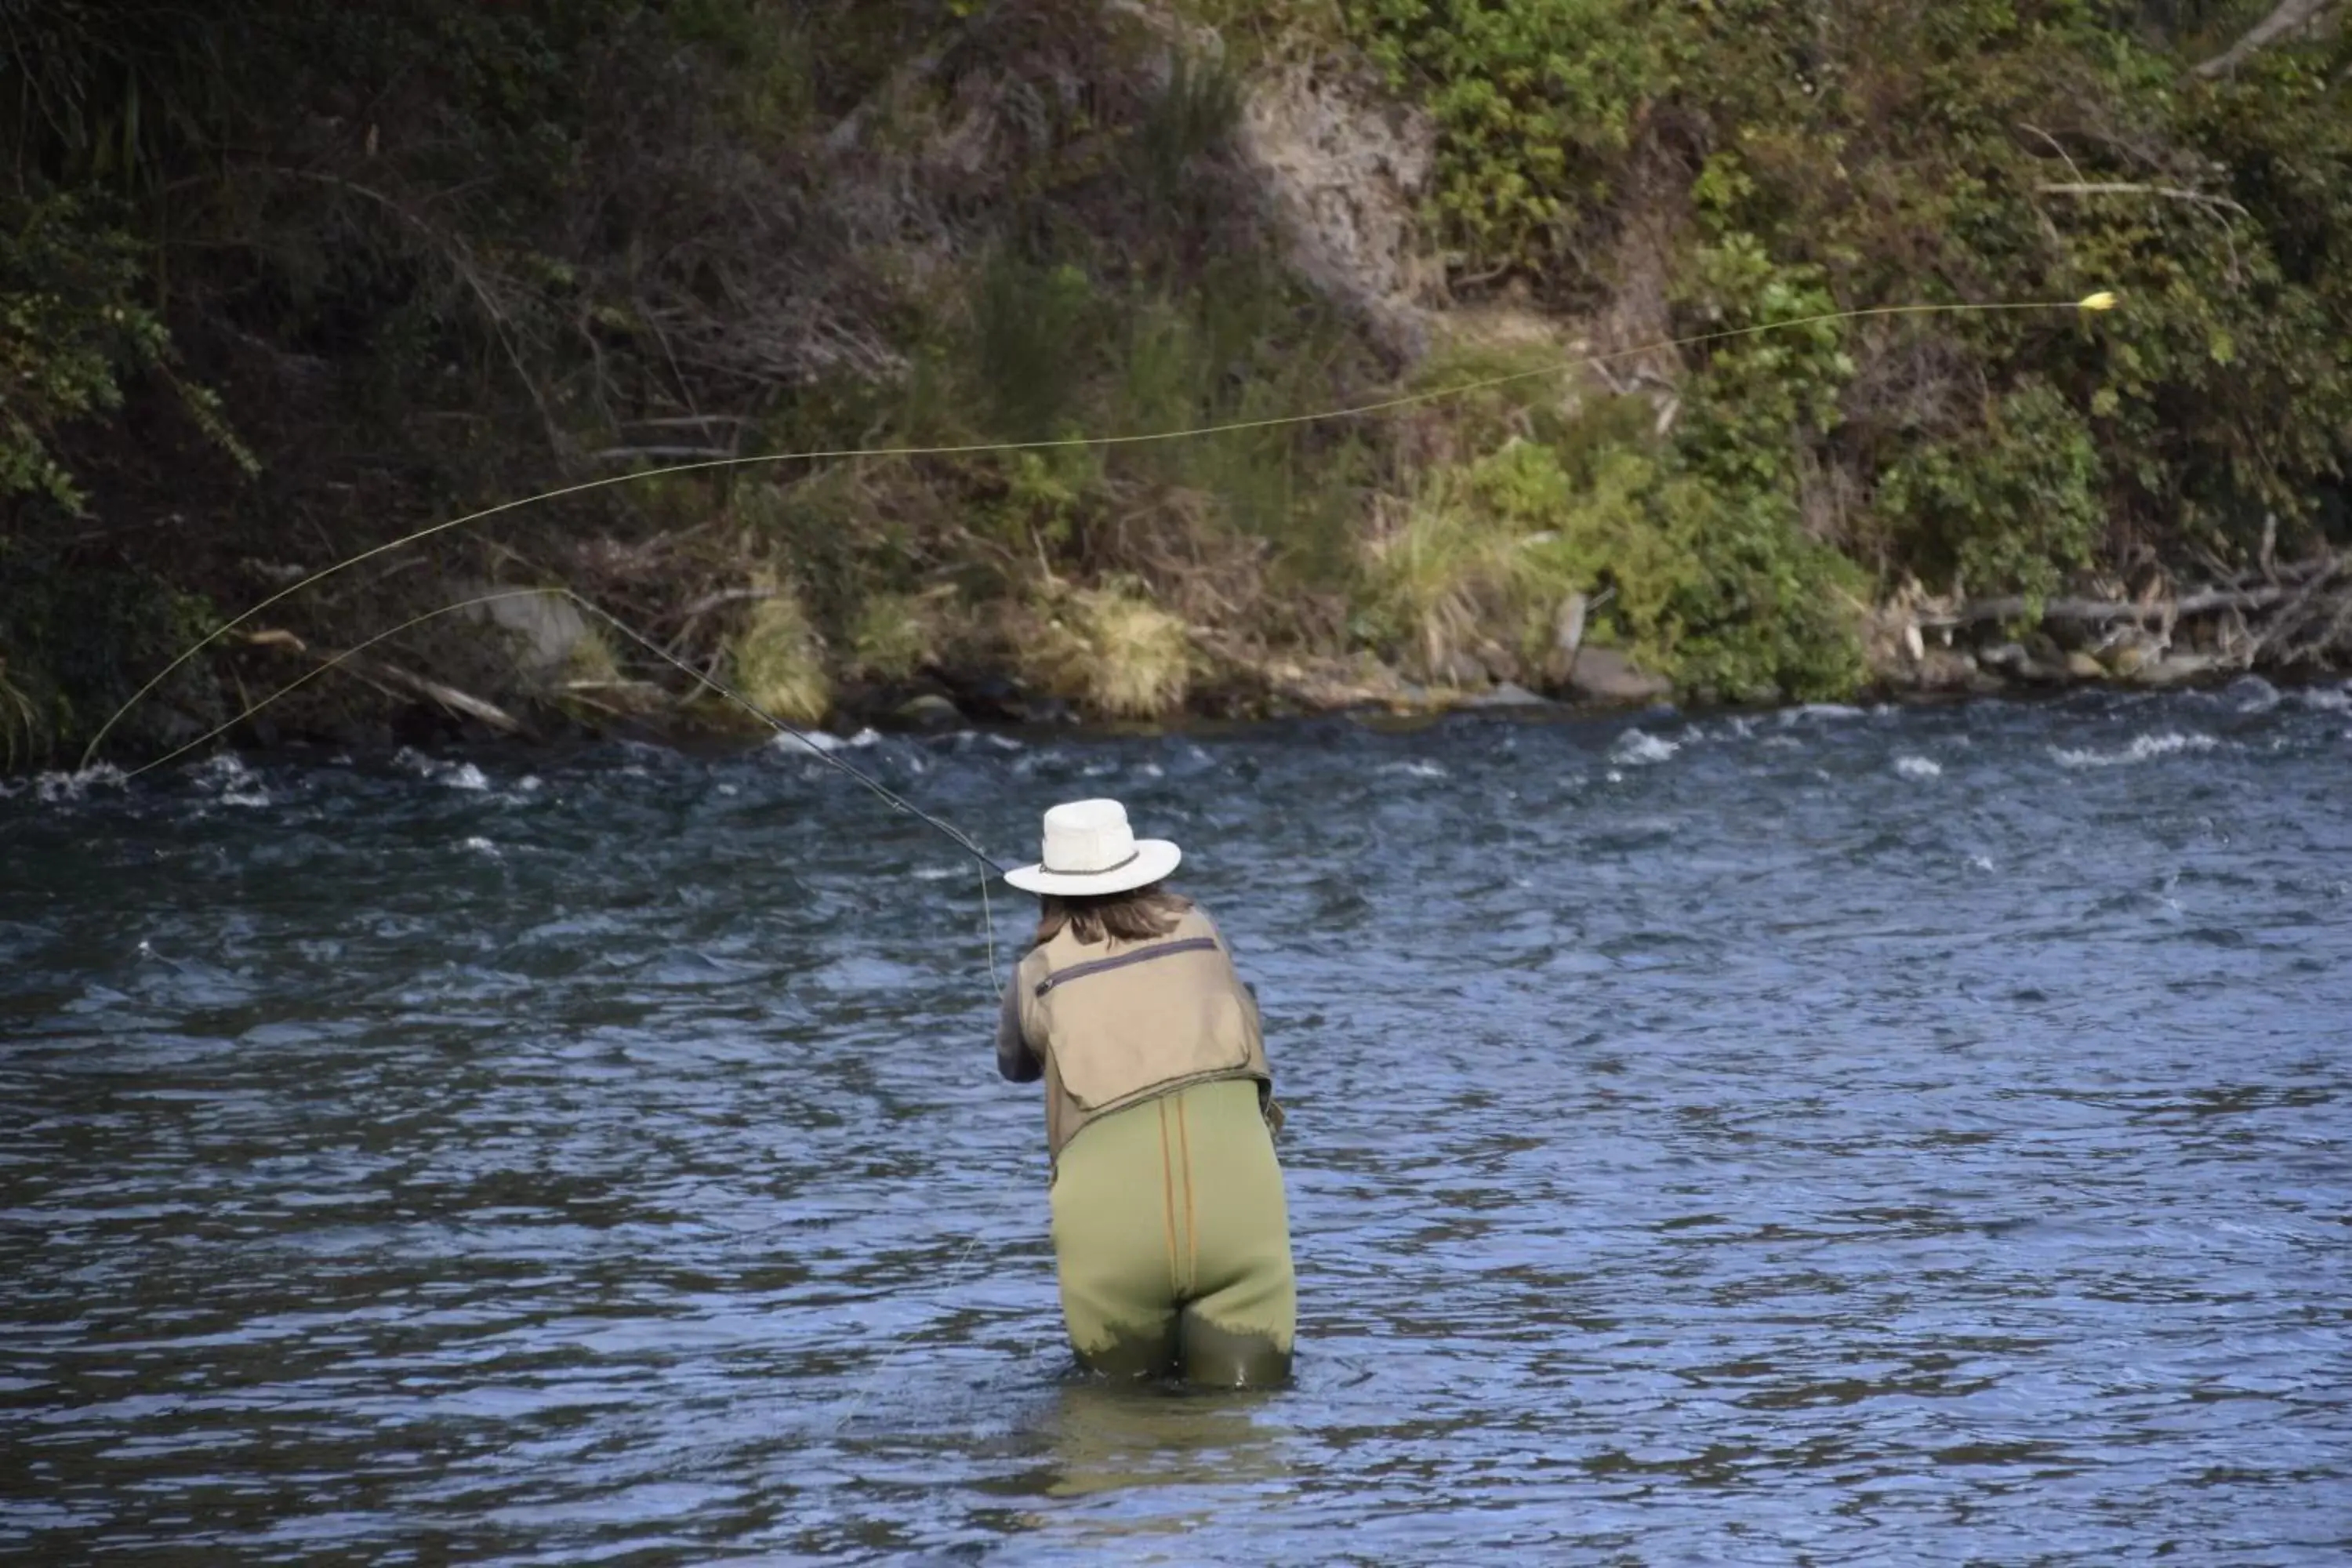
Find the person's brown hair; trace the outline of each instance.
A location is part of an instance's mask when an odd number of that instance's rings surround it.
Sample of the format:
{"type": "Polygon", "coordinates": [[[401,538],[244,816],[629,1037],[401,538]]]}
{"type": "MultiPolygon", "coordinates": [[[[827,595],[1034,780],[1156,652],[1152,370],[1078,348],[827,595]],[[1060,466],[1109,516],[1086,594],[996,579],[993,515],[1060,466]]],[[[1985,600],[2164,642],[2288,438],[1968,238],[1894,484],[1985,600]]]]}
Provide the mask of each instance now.
{"type": "Polygon", "coordinates": [[[1067,929],[1078,942],[1091,946],[1110,941],[1139,942],[1167,936],[1192,905],[1191,900],[1165,890],[1163,884],[1156,881],[1139,889],[1111,895],[1076,896],[1043,895],[1035,940],[1041,945],[1067,929]]]}

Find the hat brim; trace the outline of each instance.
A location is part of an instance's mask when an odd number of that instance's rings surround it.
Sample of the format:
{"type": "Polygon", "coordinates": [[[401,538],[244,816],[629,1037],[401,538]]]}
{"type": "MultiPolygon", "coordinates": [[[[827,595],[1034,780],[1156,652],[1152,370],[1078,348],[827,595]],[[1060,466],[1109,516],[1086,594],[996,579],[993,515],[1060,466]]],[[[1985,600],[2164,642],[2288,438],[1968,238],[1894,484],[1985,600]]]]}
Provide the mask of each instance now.
{"type": "Polygon", "coordinates": [[[1115,868],[1096,874],[1049,871],[1040,863],[1006,870],[1003,879],[1015,888],[1034,894],[1069,897],[1101,896],[1132,890],[1161,879],[1176,868],[1182,856],[1180,847],[1171,841],[1154,839],[1137,840],[1135,858],[1115,868]]]}

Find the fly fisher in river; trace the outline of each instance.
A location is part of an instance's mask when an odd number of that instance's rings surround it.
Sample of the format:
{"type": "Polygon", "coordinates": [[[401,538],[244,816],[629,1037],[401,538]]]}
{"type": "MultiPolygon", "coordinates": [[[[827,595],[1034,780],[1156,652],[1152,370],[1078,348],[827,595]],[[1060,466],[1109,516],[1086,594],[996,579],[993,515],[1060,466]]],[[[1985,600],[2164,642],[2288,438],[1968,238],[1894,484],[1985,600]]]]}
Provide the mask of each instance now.
{"type": "Polygon", "coordinates": [[[1003,998],[995,1042],[1000,1073],[1015,1083],[1044,1079],[1052,1229],[1066,1321],[1076,1355],[1089,1369],[1121,1377],[1181,1376],[1196,1384],[1256,1387],[1287,1377],[1294,1342],[1296,1292],[1282,1176],[1273,1142],[1280,1123],[1255,993],[1237,974],[1229,947],[1206,912],[1162,885],[1181,857],[1174,842],[1136,838],[1121,803],[1100,798],[1057,805],[1045,814],[1041,861],[1006,872],[1005,880],[1042,900],[1035,941],[1003,998]]]}

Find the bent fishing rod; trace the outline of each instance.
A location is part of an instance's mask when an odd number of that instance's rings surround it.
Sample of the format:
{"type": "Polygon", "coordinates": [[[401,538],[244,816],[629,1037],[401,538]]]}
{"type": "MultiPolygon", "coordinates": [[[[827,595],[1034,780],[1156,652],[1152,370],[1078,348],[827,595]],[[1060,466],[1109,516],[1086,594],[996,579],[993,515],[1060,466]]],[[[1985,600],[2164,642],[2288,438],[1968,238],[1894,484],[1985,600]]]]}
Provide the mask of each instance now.
{"type": "MultiPolygon", "coordinates": [[[[1315,424],[1389,412],[1604,364],[1611,361],[1848,320],[1913,315],[2040,311],[2103,312],[2116,308],[2117,294],[2103,289],[2077,300],[1903,304],[1838,310],[1664,340],[1338,408],[1136,434],[1068,437],[1034,440],[817,450],[705,459],[590,479],[510,500],[438,522],[335,562],[272,594],[198,639],[142,685],[101,724],[87,745],[79,765],[88,769],[107,736],[130,710],[206,647],[287,597],[360,563],[450,531],[526,507],[627,483],[681,474],[839,459],[961,456],[1065,448],[1132,446],[1315,424]]],[[[804,731],[761,709],[730,687],[684,661],[570,588],[531,588],[481,595],[420,615],[335,656],[223,725],[131,773],[131,777],[185,754],[371,645],[440,615],[507,598],[553,594],[568,600],[782,734],[791,736],[830,766],[851,777],[894,808],[928,824],[992,870],[1005,869],[962,832],[920,809],[823,746],[804,731]]]]}

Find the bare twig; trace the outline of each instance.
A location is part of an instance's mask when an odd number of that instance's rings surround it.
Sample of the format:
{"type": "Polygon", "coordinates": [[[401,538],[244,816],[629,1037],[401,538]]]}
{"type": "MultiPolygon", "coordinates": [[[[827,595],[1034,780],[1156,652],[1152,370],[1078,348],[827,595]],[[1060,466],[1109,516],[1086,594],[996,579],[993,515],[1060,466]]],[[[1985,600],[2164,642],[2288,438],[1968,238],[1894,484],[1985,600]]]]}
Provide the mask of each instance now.
{"type": "Polygon", "coordinates": [[[2028,122],[2019,121],[2020,128],[2039,137],[2047,143],[2074,174],[2077,181],[2084,181],[2083,172],[2059,141],[2044,129],[2028,122]]]}
{"type": "Polygon", "coordinates": [[[667,444],[615,447],[602,449],[590,455],[597,461],[624,461],[647,458],[725,458],[736,455],[734,448],[705,446],[667,444]]]}
{"type": "Polygon", "coordinates": [[[541,387],[530,374],[519,344],[519,335],[508,309],[490,282],[494,276],[475,260],[472,249],[462,237],[448,233],[385,192],[335,174],[273,165],[268,171],[286,178],[324,185],[369,201],[426,237],[452,271],[479,302],[509,363],[533,401],[551,438],[560,429],[541,387]]]}
{"type": "Polygon", "coordinates": [[[681,622],[690,624],[704,616],[730,604],[765,600],[776,597],[779,590],[759,587],[739,587],[710,594],[696,601],[678,613],[677,617],[681,622]]]}

